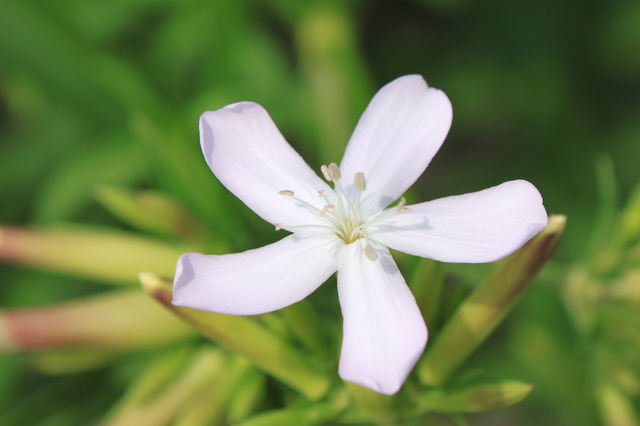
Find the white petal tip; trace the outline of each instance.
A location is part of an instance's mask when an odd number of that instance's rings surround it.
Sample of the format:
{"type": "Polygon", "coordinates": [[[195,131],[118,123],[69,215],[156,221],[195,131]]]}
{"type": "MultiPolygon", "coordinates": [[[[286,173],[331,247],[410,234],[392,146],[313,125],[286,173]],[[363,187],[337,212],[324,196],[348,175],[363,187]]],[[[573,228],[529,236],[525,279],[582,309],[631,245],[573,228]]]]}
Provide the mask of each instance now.
{"type": "Polygon", "coordinates": [[[340,377],[344,380],[366,388],[378,393],[391,396],[395,394],[399,391],[402,386],[404,381],[399,383],[389,384],[381,383],[371,378],[367,377],[350,378],[347,376],[340,373],[340,377]]]}

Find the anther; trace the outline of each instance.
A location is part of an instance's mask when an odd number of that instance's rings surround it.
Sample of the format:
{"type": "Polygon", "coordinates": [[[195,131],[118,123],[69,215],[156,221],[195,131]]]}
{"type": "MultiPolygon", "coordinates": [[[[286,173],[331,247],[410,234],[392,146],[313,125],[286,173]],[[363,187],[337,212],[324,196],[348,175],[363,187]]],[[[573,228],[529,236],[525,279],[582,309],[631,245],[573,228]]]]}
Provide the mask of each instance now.
{"type": "Polygon", "coordinates": [[[333,181],[338,180],[342,177],[341,176],[340,170],[337,164],[335,163],[330,163],[328,167],[328,169],[333,181]]]}
{"type": "Polygon", "coordinates": [[[324,207],[320,213],[320,217],[324,217],[329,209],[334,208],[334,206],[330,204],[329,204],[325,206],[324,207]]]}
{"type": "Polygon", "coordinates": [[[397,213],[408,213],[412,212],[412,209],[407,207],[401,207],[397,209],[397,213]]]}
{"type": "Polygon", "coordinates": [[[373,261],[377,260],[378,256],[378,254],[376,250],[368,243],[367,243],[364,248],[364,253],[367,258],[372,261],[373,261]]]}
{"type": "Polygon", "coordinates": [[[279,195],[288,196],[294,196],[294,192],[289,190],[283,190],[278,192],[279,195]]]}
{"type": "Polygon", "coordinates": [[[332,181],[332,177],[330,173],[329,169],[326,165],[322,165],[321,167],[321,171],[325,179],[326,180],[330,182],[332,181]]]}
{"type": "Polygon", "coordinates": [[[276,223],[275,226],[275,230],[278,231],[282,229],[281,226],[281,224],[276,223]]]}
{"type": "Polygon", "coordinates": [[[366,188],[366,180],[363,172],[357,172],[354,176],[354,185],[357,191],[360,192],[364,192],[366,188]]]}
{"type": "Polygon", "coordinates": [[[318,196],[321,197],[324,195],[324,190],[319,190],[318,192],[318,196]]]}

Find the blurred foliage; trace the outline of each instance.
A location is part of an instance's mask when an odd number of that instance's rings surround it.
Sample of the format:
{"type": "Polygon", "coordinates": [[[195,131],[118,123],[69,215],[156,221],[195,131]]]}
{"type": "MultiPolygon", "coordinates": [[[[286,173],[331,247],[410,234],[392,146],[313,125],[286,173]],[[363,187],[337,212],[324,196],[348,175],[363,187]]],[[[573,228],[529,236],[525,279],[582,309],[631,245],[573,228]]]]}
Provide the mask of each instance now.
{"type": "MultiPolygon", "coordinates": [[[[37,231],[61,239],[88,238],[78,246],[88,264],[101,253],[90,244],[111,241],[106,249],[131,259],[117,244],[125,240],[155,247],[168,258],[188,250],[216,253],[245,250],[276,240],[280,236],[223,188],[207,168],[198,146],[197,119],[201,112],[246,99],[263,104],[288,140],[316,171],[321,163],[339,160],[352,128],[376,89],[402,74],[419,73],[451,98],[455,119],[447,141],[408,198],[422,200],[475,191],[519,177],[533,182],[543,195],[548,212],[567,214],[570,222],[557,254],[507,320],[471,358],[451,385],[453,394],[432,394],[429,402],[459,408],[467,396],[487,389],[514,402],[536,385],[525,401],[503,410],[468,416],[470,425],[637,425],[640,364],[640,272],[640,192],[633,189],[640,179],[640,3],[634,0],[572,2],[564,0],[317,0],[305,2],[290,0],[101,0],[1,0],[0,15],[0,224],[43,228],[37,231]],[[465,389],[477,377],[500,386],[465,389]],[[57,226],[69,222],[84,224],[80,227],[57,226]]],[[[243,359],[186,334],[177,344],[174,337],[139,350],[69,348],[69,352],[41,352],[0,356],[0,425],[48,426],[93,424],[108,413],[109,424],[124,424],[158,406],[167,417],[180,404],[192,404],[191,418],[175,417],[176,425],[238,423],[257,410],[270,409],[270,418],[254,418],[249,424],[302,424],[309,419],[330,419],[342,414],[345,395],[333,394],[313,407],[284,385],[258,371],[243,359]],[[230,398],[226,413],[212,401],[224,402],[223,394],[230,398]]],[[[113,285],[135,284],[135,276],[106,264],[99,273],[70,267],[47,270],[45,261],[21,261],[37,268],[0,264],[0,307],[17,308],[50,304],[118,290],[113,285]]],[[[446,271],[399,256],[400,267],[418,281],[430,275],[441,284],[442,306],[428,304],[432,337],[463,299],[472,283],[480,282],[492,266],[450,265],[446,271]]],[[[308,300],[322,315],[315,322],[326,341],[306,343],[285,325],[300,313],[288,311],[260,317],[256,322],[300,346],[324,347],[323,363],[335,367],[339,316],[334,285],[327,284],[308,300]]],[[[358,392],[364,414],[349,421],[365,422],[367,409],[385,404],[358,392]]],[[[447,418],[427,414],[417,424],[452,424],[447,418]]],[[[174,265],[168,265],[141,272],[169,273],[174,265]]],[[[150,254],[144,266],[160,261],[150,254]]],[[[0,246],[9,239],[2,229],[0,246]]],[[[127,317],[125,309],[112,314],[127,317]]]]}

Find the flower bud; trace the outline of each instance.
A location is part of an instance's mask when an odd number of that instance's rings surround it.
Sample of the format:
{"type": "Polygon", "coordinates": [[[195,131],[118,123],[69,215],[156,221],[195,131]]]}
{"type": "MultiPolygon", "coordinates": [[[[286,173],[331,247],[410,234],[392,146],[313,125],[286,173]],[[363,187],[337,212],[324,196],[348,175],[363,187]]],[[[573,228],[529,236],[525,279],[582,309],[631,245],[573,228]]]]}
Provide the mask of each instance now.
{"type": "Polygon", "coordinates": [[[512,405],[522,400],[529,394],[534,385],[524,383],[517,381],[505,381],[500,383],[473,387],[458,391],[447,393],[440,390],[435,390],[427,392],[420,397],[418,403],[420,407],[429,411],[446,412],[482,412],[494,410],[512,405]]]}
{"type": "Polygon", "coordinates": [[[462,361],[466,359],[484,340],[504,318],[554,251],[558,243],[566,222],[566,216],[554,215],[549,218],[548,226],[515,252],[501,261],[487,279],[476,287],[472,294],[460,305],[431,345],[418,367],[419,377],[423,383],[434,386],[442,384],[462,361]]]}
{"type": "Polygon", "coordinates": [[[0,228],[0,259],[33,267],[69,274],[113,284],[132,284],[136,282],[137,274],[143,271],[151,271],[163,275],[172,276],[177,259],[184,252],[183,248],[176,247],[156,240],[122,232],[107,231],[78,226],[66,226],[46,229],[0,228]]]}
{"type": "Polygon", "coordinates": [[[29,351],[64,348],[100,348],[118,350],[132,350],[163,345],[185,339],[195,335],[191,328],[153,303],[146,294],[137,290],[128,290],[105,294],[62,304],[38,308],[14,309],[0,311],[0,352],[29,351]]]}
{"type": "Polygon", "coordinates": [[[167,308],[197,329],[203,334],[214,341],[244,356],[253,362],[257,367],[274,376],[301,392],[309,399],[317,399],[323,396],[329,388],[330,380],[327,374],[310,361],[310,356],[303,353],[293,347],[287,342],[249,317],[219,314],[175,306],[171,303],[172,297],[172,286],[170,281],[166,281],[152,274],[140,274],[140,280],[143,288],[167,308]]]}

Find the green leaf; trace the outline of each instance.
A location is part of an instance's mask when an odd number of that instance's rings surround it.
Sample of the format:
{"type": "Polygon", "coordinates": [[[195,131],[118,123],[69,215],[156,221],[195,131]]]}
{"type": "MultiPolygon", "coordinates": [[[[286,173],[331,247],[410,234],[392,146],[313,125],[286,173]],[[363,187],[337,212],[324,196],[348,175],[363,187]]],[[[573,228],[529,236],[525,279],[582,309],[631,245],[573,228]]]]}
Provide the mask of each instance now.
{"type": "MultiPolygon", "coordinates": [[[[159,191],[142,191],[135,193],[125,188],[103,185],[95,189],[95,195],[99,202],[113,214],[125,222],[141,230],[165,236],[169,236],[182,239],[200,247],[208,245],[210,239],[203,227],[195,218],[171,197],[159,191]]],[[[225,251],[221,246],[218,251],[225,251]]]]}

